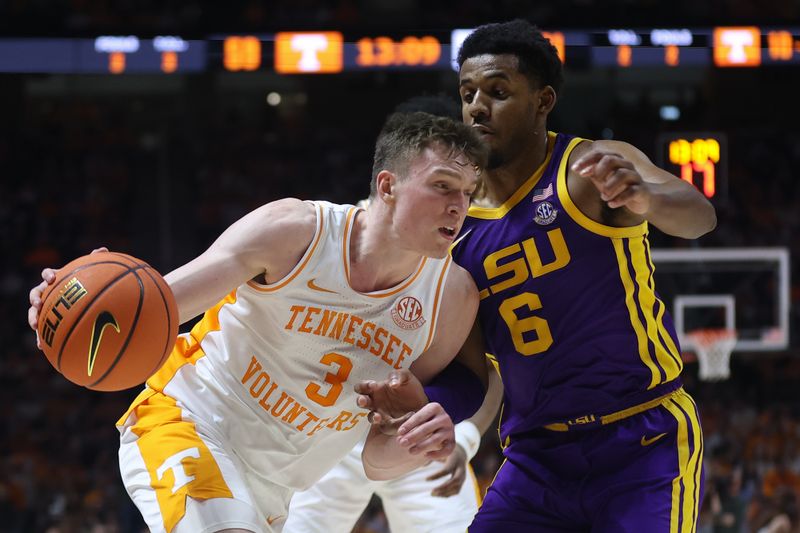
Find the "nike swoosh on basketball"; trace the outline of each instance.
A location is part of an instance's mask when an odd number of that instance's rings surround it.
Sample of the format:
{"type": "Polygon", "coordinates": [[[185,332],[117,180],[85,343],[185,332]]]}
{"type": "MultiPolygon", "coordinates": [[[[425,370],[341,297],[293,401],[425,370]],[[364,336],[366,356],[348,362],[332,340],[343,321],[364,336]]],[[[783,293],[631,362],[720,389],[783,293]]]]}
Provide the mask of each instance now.
{"type": "Polygon", "coordinates": [[[105,328],[111,325],[119,334],[120,328],[115,318],[109,311],[102,311],[95,319],[93,326],[88,355],[88,366],[87,370],[88,376],[92,375],[93,368],[105,328]]]}
{"type": "Polygon", "coordinates": [[[307,283],[308,288],[318,291],[323,292],[335,294],[339,294],[335,291],[331,290],[318,286],[315,282],[315,278],[311,278],[307,283]]]}
{"type": "Polygon", "coordinates": [[[645,435],[643,435],[640,442],[641,446],[648,446],[652,444],[666,435],[668,433],[662,433],[660,434],[655,436],[649,439],[647,439],[645,435]]]}

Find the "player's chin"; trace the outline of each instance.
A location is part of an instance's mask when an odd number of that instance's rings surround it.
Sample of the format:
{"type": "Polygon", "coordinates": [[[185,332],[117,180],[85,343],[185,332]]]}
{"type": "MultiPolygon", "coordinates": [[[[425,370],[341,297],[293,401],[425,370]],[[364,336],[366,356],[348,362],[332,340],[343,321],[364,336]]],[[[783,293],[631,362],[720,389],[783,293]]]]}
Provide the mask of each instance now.
{"type": "Polygon", "coordinates": [[[441,259],[445,258],[448,254],[450,243],[444,246],[439,246],[430,249],[426,255],[429,257],[436,259],[441,259]]]}

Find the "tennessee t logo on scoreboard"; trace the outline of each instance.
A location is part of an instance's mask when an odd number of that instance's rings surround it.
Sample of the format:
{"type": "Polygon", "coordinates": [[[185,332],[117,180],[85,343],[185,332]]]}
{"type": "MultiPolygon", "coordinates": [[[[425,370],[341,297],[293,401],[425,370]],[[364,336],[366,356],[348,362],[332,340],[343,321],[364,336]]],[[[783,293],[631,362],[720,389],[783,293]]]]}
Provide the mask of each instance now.
{"type": "Polygon", "coordinates": [[[275,70],[282,74],[335,73],[341,72],[343,68],[343,35],[339,32],[280,32],[276,34],[275,47],[275,70]]]}
{"type": "Polygon", "coordinates": [[[758,27],[719,27],[714,29],[713,43],[713,55],[715,65],[719,67],[753,67],[761,65],[761,34],[758,27]]]}

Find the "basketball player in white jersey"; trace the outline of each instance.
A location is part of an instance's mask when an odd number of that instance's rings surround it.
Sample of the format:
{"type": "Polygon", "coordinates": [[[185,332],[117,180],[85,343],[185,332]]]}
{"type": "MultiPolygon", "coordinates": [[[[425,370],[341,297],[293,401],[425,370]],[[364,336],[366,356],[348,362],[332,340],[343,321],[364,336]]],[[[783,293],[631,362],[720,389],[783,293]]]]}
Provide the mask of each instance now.
{"type": "MultiPolygon", "coordinates": [[[[386,480],[371,480],[365,473],[361,458],[364,442],[359,442],[343,459],[311,487],[292,496],[289,515],[284,527],[284,533],[350,533],[374,494],[380,498],[390,531],[406,533],[438,532],[443,533],[465,531],[477,512],[481,500],[480,489],[469,462],[476,454],[483,435],[494,419],[502,399],[502,382],[492,363],[487,358],[488,382],[485,399],[478,412],[472,417],[455,425],[455,446],[451,455],[441,462],[433,461],[397,478],[386,480]]],[[[412,99],[397,108],[397,112],[412,112],[404,108],[411,106],[432,114],[460,120],[460,108],[456,107],[457,114],[449,112],[450,101],[441,97],[424,96],[412,99]]],[[[366,199],[358,202],[359,207],[366,208],[370,202],[366,199]]]]}
{"type": "MultiPolygon", "coordinates": [[[[181,323],[206,312],[190,334],[179,337],[173,353],[118,422],[121,437],[120,466],[125,487],[153,532],[196,533],[200,532],[257,533],[282,530],[292,492],[308,488],[367,435],[362,456],[365,471],[371,479],[390,479],[432,460],[448,456],[453,448],[453,423],[438,403],[430,403],[412,412],[394,436],[369,426],[366,409],[358,407],[354,384],[374,382],[408,369],[424,384],[443,370],[462,346],[475,317],[479,295],[469,275],[451,262],[447,252],[460,228],[487,153],[470,128],[448,119],[420,113],[391,117],[377,140],[369,209],[284,198],[263,206],[231,225],[204,254],[165,276],[177,300],[181,323]]],[[[43,271],[44,282],[30,291],[29,325],[35,330],[43,291],[54,278],[53,269],[43,271]]],[[[482,353],[459,353],[462,365],[485,383],[486,372],[482,353]]]]}
{"type": "MultiPolygon", "coordinates": [[[[482,434],[488,429],[494,419],[502,399],[502,385],[493,365],[489,361],[489,382],[484,402],[480,409],[472,418],[455,425],[456,446],[452,454],[443,462],[434,461],[398,478],[381,481],[370,480],[365,474],[361,459],[363,446],[361,442],[321,479],[306,491],[295,493],[291,500],[289,517],[284,528],[284,533],[349,533],[367,506],[373,494],[379,496],[391,531],[407,533],[438,532],[464,532],[479,508],[481,497],[474,474],[469,466],[469,462],[478,450],[482,434]]],[[[397,106],[394,111],[407,113],[420,111],[461,121],[461,109],[459,103],[444,95],[421,95],[410,98],[397,106]]],[[[359,201],[357,206],[368,207],[369,199],[359,201]]]]}

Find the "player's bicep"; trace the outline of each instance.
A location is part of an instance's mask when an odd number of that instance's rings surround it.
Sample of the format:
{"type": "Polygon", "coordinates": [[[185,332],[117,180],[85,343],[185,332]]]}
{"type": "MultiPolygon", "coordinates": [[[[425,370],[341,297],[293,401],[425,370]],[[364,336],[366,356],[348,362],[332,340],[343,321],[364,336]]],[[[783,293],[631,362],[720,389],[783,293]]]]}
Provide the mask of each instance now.
{"type": "Polygon", "coordinates": [[[456,357],[485,383],[485,369],[482,359],[477,360],[467,355],[463,356],[460,352],[470,333],[477,314],[479,299],[477,288],[469,275],[460,267],[453,265],[455,271],[451,272],[443,299],[443,305],[439,315],[433,341],[430,347],[411,365],[411,370],[422,383],[426,383],[442,370],[456,357]]]}
{"type": "Polygon", "coordinates": [[[316,216],[313,205],[292,199],[273,202],[255,210],[233,224],[201,255],[165,276],[176,298],[182,322],[202,313],[235,288],[258,275],[263,274],[269,279],[279,279],[294,267],[307,248],[316,228],[316,216]]]}

